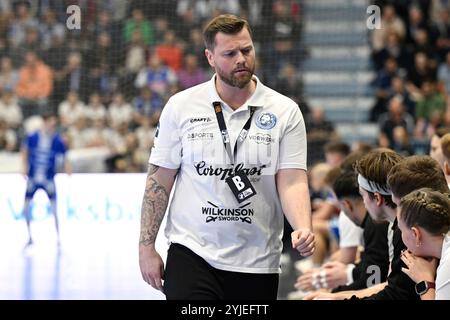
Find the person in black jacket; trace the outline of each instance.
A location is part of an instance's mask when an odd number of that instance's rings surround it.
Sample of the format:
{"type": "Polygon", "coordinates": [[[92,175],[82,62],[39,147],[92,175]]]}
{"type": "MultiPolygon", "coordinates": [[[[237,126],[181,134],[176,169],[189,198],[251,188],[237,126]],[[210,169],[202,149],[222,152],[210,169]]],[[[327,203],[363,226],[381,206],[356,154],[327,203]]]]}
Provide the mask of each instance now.
{"type": "MultiPolygon", "coordinates": [[[[391,195],[391,191],[388,186],[387,177],[392,168],[403,159],[402,157],[393,151],[386,149],[378,149],[369,153],[356,163],[355,169],[358,174],[358,181],[360,194],[362,195],[365,206],[372,218],[377,221],[390,221],[388,236],[390,268],[388,275],[387,281],[363,290],[344,291],[333,293],[315,293],[305,296],[305,299],[360,299],[362,298],[370,300],[417,300],[418,298],[415,292],[415,283],[404,274],[402,270],[405,266],[401,259],[401,253],[406,247],[402,241],[401,237],[401,233],[397,226],[396,215],[396,205],[392,200],[391,195]]],[[[414,183],[410,186],[414,189],[414,183]]]]}
{"type": "Polygon", "coordinates": [[[363,228],[364,250],[361,254],[360,262],[354,265],[347,266],[347,270],[353,270],[347,274],[352,278],[346,281],[350,284],[337,287],[332,292],[363,289],[382,282],[386,281],[389,267],[388,242],[387,240],[388,222],[374,222],[364,206],[364,202],[359,193],[359,189],[356,174],[350,170],[342,173],[336,180],[333,186],[333,190],[344,212],[354,223],[363,228]]]}

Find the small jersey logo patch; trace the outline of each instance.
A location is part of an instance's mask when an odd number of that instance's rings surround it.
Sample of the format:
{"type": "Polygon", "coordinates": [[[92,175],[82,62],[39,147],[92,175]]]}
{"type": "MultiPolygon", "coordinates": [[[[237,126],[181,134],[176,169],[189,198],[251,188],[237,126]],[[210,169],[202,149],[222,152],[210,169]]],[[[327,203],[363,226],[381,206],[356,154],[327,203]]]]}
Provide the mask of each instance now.
{"type": "Polygon", "coordinates": [[[273,128],[276,124],[277,120],[276,116],[272,113],[268,112],[262,112],[255,120],[257,126],[261,129],[269,130],[273,128]]]}

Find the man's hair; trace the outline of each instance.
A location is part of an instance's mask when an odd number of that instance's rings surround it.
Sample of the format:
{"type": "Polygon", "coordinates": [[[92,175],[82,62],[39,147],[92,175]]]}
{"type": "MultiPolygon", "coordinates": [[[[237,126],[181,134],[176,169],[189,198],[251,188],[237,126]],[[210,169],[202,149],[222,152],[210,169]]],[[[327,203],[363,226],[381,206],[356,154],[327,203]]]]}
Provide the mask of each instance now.
{"type": "Polygon", "coordinates": [[[345,155],[343,156],[347,156],[350,152],[350,148],[346,143],[340,142],[328,142],[324,147],[324,152],[327,153],[339,153],[345,155]]]}
{"type": "Polygon", "coordinates": [[[448,196],[437,191],[434,191],[428,188],[423,188],[412,192],[402,198],[400,205],[400,218],[405,222],[406,226],[410,228],[414,226],[418,226],[423,228],[431,234],[436,236],[446,234],[450,229],[450,201],[448,196]]]}
{"type": "Polygon", "coordinates": [[[223,14],[225,15],[220,15],[212,19],[206,26],[203,31],[204,42],[206,49],[213,50],[215,46],[215,38],[217,33],[221,32],[229,35],[233,35],[238,33],[245,27],[248,31],[251,37],[252,36],[252,32],[249,24],[246,20],[231,14],[223,14]]]}
{"type": "Polygon", "coordinates": [[[413,191],[422,188],[430,188],[433,190],[443,193],[449,193],[448,186],[443,172],[438,162],[429,156],[422,155],[420,156],[416,155],[405,158],[393,167],[389,173],[387,182],[392,192],[396,197],[401,198],[413,191]]]}
{"type": "Polygon", "coordinates": [[[337,177],[332,186],[333,191],[338,199],[347,198],[357,199],[361,199],[359,192],[359,188],[355,171],[341,171],[340,175],[337,177]]]}
{"type": "Polygon", "coordinates": [[[441,138],[445,135],[449,133],[450,133],[450,127],[440,127],[442,128],[438,128],[435,132],[434,135],[435,135],[440,138],[441,138]]]}
{"type": "Polygon", "coordinates": [[[441,139],[441,146],[442,152],[444,156],[446,161],[450,162],[450,133],[446,133],[441,139]]]}
{"type": "MultiPolygon", "coordinates": [[[[402,160],[402,156],[389,149],[379,148],[370,152],[355,163],[355,168],[356,172],[381,189],[387,190],[389,189],[387,179],[388,174],[394,166],[402,160]]],[[[395,208],[396,206],[392,201],[391,196],[387,195],[381,195],[388,207],[395,208]]],[[[368,190],[366,190],[371,198],[374,199],[374,194],[368,190]]]]}
{"type": "Polygon", "coordinates": [[[361,159],[366,153],[370,151],[370,150],[366,152],[361,150],[357,150],[352,152],[345,158],[340,166],[340,168],[344,171],[354,171],[354,167],[357,161],[361,159]]]}

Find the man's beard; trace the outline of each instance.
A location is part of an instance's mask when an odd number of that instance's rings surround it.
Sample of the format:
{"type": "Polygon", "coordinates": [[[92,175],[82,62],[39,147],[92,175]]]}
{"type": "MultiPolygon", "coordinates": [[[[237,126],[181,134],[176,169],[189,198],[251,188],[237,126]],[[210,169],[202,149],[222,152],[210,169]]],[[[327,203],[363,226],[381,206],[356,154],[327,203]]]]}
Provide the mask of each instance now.
{"type": "Polygon", "coordinates": [[[221,80],[230,86],[235,87],[237,87],[241,89],[245,87],[251,80],[254,73],[255,67],[254,65],[252,68],[245,67],[241,67],[237,69],[244,69],[248,72],[247,73],[246,75],[238,78],[234,76],[235,71],[233,71],[228,75],[221,69],[217,66],[215,68],[217,73],[220,77],[221,80]]]}

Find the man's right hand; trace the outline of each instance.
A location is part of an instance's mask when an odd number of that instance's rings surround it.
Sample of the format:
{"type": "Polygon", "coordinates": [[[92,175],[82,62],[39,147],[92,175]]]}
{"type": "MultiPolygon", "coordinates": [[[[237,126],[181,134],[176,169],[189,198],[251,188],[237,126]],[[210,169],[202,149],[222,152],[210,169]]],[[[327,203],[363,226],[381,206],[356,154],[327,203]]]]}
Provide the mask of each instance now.
{"type": "Polygon", "coordinates": [[[162,280],[163,276],[164,268],[164,263],[161,257],[155,249],[154,246],[145,246],[141,245],[139,248],[139,261],[141,273],[144,280],[154,288],[163,292],[162,280]]]}

